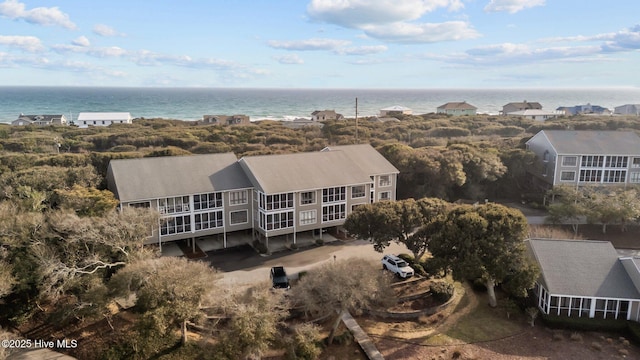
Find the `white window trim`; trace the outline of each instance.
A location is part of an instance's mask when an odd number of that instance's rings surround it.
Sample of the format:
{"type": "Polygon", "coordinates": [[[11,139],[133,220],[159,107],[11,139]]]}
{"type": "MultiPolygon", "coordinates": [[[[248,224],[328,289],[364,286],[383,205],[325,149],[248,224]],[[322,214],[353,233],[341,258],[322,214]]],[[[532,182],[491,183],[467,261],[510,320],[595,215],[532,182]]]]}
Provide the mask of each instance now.
{"type": "Polygon", "coordinates": [[[353,185],[355,186],[351,186],[351,199],[358,199],[365,198],[367,193],[367,190],[366,185],[353,185]],[[357,187],[362,187],[363,189],[362,195],[360,196],[354,196],[354,191],[352,190],[357,187]]]}
{"type": "Polygon", "coordinates": [[[315,191],[302,191],[299,196],[300,206],[307,206],[317,204],[317,192],[315,191]],[[307,203],[302,203],[303,199],[302,193],[303,194],[305,193],[312,193],[313,195],[313,202],[307,203]]]}
{"type": "Polygon", "coordinates": [[[393,182],[391,175],[380,175],[378,181],[378,186],[381,187],[388,187],[392,186],[392,182],[393,182]],[[389,180],[388,181],[383,183],[383,177],[388,177],[389,180]]]}
{"type": "Polygon", "coordinates": [[[574,167],[578,165],[578,156],[564,156],[562,162],[562,166],[565,167],[574,167]],[[566,160],[568,159],[570,158],[574,159],[574,163],[573,165],[569,164],[566,164],[566,160]]]}
{"type": "Polygon", "coordinates": [[[318,222],[317,215],[317,211],[318,210],[314,209],[312,210],[308,210],[300,211],[299,214],[299,226],[306,226],[315,224],[318,222]],[[303,222],[306,221],[311,221],[307,219],[303,219],[303,213],[312,213],[313,215],[313,222],[303,222]]]}
{"type": "Polygon", "coordinates": [[[229,205],[231,206],[235,206],[244,205],[248,204],[248,195],[249,195],[247,190],[239,190],[237,191],[233,191],[229,192],[229,205]],[[237,199],[241,199],[238,202],[234,202],[234,199],[232,194],[240,194],[239,198],[237,199]],[[241,195],[244,193],[244,196],[241,195]]]}
{"type": "Polygon", "coordinates": [[[229,214],[229,225],[232,226],[246,224],[250,223],[249,222],[248,210],[246,209],[244,210],[230,211],[229,214]],[[246,215],[246,220],[247,221],[234,223],[232,220],[232,214],[234,214],[235,213],[245,213],[246,215]]]}
{"type": "Polygon", "coordinates": [[[560,181],[563,182],[574,182],[576,181],[576,177],[577,175],[576,171],[562,171],[560,175],[560,181]],[[562,178],[562,174],[565,173],[573,173],[573,179],[569,180],[565,180],[562,178]]]}
{"type": "Polygon", "coordinates": [[[378,200],[381,201],[391,200],[391,191],[383,191],[378,193],[378,200]],[[384,194],[388,194],[388,197],[385,199],[382,198],[383,193],[384,194]]]}

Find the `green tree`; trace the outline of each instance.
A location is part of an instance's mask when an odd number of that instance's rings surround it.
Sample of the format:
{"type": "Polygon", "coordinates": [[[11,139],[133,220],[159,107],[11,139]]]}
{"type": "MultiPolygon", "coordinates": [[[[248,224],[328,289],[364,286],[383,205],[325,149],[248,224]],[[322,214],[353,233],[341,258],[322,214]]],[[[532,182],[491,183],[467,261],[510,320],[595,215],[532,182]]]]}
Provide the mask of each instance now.
{"type": "Polygon", "coordinates": [[[551,203],[548,207],[548,215],[546,219],[546,222],[554,224],[571,224],[575,236],[578,233],[579,225],[584,217],[586,216],[587,210],[585,206],[586,202],[584,198],[584,193],[578,188],[567,186],[556,186],[546,194],[551,198],[551,203]]]}
{"type": "Polygon", "coordinates": [[[263,283],[243,291],[233,292],[226,297],[220,298],[219,294],[215,294],[213,300],[225,315],[229,317],[228,326],[219,342],[223,354],[230,359],[258,359],[279,339],[280,329],[289,313],[290,305],[283,291],[273,291],[270,283],[263,283]]]}
{"type": "Polygon", "coordinates": [[[584,207],[588,222],[601,224],[603,234],[605,234],[607,229],[607,225],[617,223],[624,225],[637,219],[640,215],[640,207],[638,204],[638,194],[636,189],[610,188],[585,188],[580,190],[584,193],[585,205],[584,207]]]}
{"type": "Polygon", "coordinates": [[[446,268],[451,269],[455,278],[460,279],[467,279],[482,278],[488,290],[490,306],[495,307],[497,304],[494,287],[513,276],[522,276],[520,283],[524,289],[531,287],[536,279],[535,272],[528,271],[530,264],[526,256],[524,241],[528,227],[526,218],[520,211],[497,204],[490,203],[477,206],[461,205],[457,206],[444,215],[435,220],[431,225],[434,232],[430,245],[430,251],[446,268]]]}
{"type": "Polygon", "coordinates": [[[203,301],[211,291],[215,291],[217,276],[215,270],[209,267],[207,263],[190,261],[184,258],[164,257],[153,259],[141,260],[126,266],[117,272],[110,281],[109,285],[115,295],[126,296],[132,292],[137,295],[136,306],[161,334],[169,334],[177,325],[181,330],[181,341],[184,345],[187,340],[187,322],[197,320],[204,315],[201,306],[203,301]]]}
{"type": "Polygon", "coordinates": [[[334,320],[328,338],[328,343],[331,344],[344,312],[348,311],[358,314],[363,310],[376,304],[388,304],[393,299],[393,295],[388,274],[380,271],[378,267],[364,259],[358,258],[328,263],[310,272],[300,280],[296,287],[292,287],[292,295],[295,302],[302,305],[306,313],[316,317],[329,316],[334,320]]]}
{"type": "Polygon", "coordinates": [[[56,199],[60,208],[67,209],[71,209],[76,212],[79,216],[101,216],[114,210],[118,204],[118,200],[114,196],[109,190],[100,190],[89,187],[84,187],[76,184],[70,189],[55,189],[56,199]]]}
{"type": "Polygon", "coordinates": [[[389,246],[391,241],[396,239],[397,233],[394,229],[394,223],[397,217],[396,210],[391,202],[386,201],[363,205],[356,208],[345,220],[344,227],[350,234],[358,238],[368,240],[372,242],[376,251],[382,252],[385,247],[389,246]]]}

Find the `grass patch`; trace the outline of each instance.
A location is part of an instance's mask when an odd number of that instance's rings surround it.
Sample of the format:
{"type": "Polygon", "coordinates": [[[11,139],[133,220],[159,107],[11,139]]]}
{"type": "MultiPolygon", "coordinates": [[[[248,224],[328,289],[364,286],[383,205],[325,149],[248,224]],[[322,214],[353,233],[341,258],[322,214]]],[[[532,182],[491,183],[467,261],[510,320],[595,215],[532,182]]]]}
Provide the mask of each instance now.
{"type": "Polygon", "coordinates": [[[462,318],[443,334],[447,337],[468,343],[498,339],[512,335],[521,332],[527,324],[518,316],[507,319],[502,309],[498,308],[492,308],[487,305],[486,296],[480,296],[480,302],[474,310],[462,318]]]}

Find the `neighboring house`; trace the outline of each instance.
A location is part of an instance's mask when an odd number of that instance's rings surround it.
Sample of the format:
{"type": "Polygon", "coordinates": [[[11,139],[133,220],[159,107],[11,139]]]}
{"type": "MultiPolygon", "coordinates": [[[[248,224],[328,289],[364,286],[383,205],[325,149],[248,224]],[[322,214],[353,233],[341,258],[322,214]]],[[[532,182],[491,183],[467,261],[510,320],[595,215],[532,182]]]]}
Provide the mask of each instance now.
{"type": "Polygon", "coordinates": [[[543,121],[561,116],[563,116],[565,113],[561,111],[547,111],[535,109],[530,109],[526,110],[523,110],[511,112],[506,115],[513,116],[520,116],[524,118],[533,120],[538,121],[543,121]]]}
{"type": "Polygon", "coordinates": [[[409,108],[397,105],[390,107],[384,108],[380,110],[380,117],[390,116],[401,115],[411,115],[413,111],[409,108]]]}
{"type": "Polygon", "coordinates": [[[295,129],[304,127],[311,126],[322,128],[324,124],[319,122],[308,119],[301,118],[297,118],[291,121],[281,121],[282,124],[286,127],[295,129]]]}
{"type": "Polygon", "coordinates": [[[234,244],[250,242],[255,239],[264,240],[268,246],[269,238],[279,236],[291,238],[295,244],[297,234],[304,232],[321,235],[323,230],[341,226],[350,212],[358,205],[383,200],[395,200],[398,170],[370,145],[352,145],[325,149],[319,152],[243,157],[238,161],[233,153],[169,157],[111,160],[107,175],[108,186],[123,206],[156,208],[163,218],[148,243],[160,243],[215,235],[222,239],[222,247],[227,247],[227,239],[233,236],[234,244]]]}
{"type": "Polygon", "coordinates": [[[64,115],[28,115],[20,114],[19,118],[15,120],[10,124],[17,126],[34,125],[40,126],[53,125],[67,125],[68,121],[64,115]]]}
{"type": "Polygon", "coordinates": [[[544,314],[560,316],[640,321],[640,257],[620,257],[610,242],[603,241],[579,240],[529,239],[524,242],[532,258],[538,263],[541,273],[534,290],[538,308],[544,314]]]}
{"type": "Polygon", "coordinates": [[[559,130],[542,130],[526,142],[527,149],[535,153],[542,173],[533,173],[536,177],[551,186],[566,184],[574,186],[585,185],[607,185],[636,184],[640,183],[640,137],[633,131],[581,131],[559,130]]]}
{"type": "Polygon", "coordinates": [[[614,108],[614,112],[615,114],[626,115],[634,115],[639,116],[640,114],[640,104],[628,104],[624,105],[618,106],[614,108]]]}
{"type": "Polygon", "coordinates": [[[132,124],[132,115],[128,112],[83,112],[79,113],[75,124],[82,128],[85,128],[89,126],[108,126],[112,124],[132,124]]]}
{"type": "Polygon", "coordinates": [[[476,113],[477,107],[469,104],[463,101],[464,102],[449,102],[445,104],[438,107],[437,109],[437,113],[442,113],[450,115],[458,116],[465,115],[475,115],[476,113]]]}
{"type": "Polygon", "coordinates": [[[527,110],[540,110],[543,108],[539,102],[530,102],[524,101],[522,102],[514,102],[504,105],[500,114],[507,115],[513,112],[527,110]]]}
{"type": "Polygon", "coordinates": [[[344,116],[341,114],[337,113],[333,110],[325,110],[321,111],[319,110],[315,110],[311,115],[311,120],[314,121],[336,120],[343,120],[344,116]]]}
{"type": "Polygon", "coordinates": [[[197,123],[200,125],[250,125],[250,120],[249,116],[243,115],[203,115],[203,119],[197,123]]]}
{"type": "Polygon", "coordinates": [[[559,107],[555,110],[564,112],[567,115],[575,115],[590,114],[607,115],[611,115],[611,110],[605,108],[598,105],[591,105],[589,102],[585,105],[578,105],[571,107],[559,107]]]}

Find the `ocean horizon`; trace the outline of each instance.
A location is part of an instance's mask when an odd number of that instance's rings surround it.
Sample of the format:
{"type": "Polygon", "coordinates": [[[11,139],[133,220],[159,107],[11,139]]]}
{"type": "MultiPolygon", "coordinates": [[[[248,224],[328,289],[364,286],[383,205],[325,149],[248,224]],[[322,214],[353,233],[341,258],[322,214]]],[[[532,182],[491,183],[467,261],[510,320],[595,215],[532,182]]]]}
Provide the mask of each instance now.
{"type": "Polygon", "coordinates": [[[377,115],[382,108],[399,105],[410,108],[416,115],[436,112],[437,107],[448,102],[464,101],[477,107],[477,113],[498,114],[503,105],[512,102],[528,101],[541,103],[543,109],[550,111],[562,106],[597,105],[613,110],[616,106],[640,103],[640,88],[545,89],[541,88],[475,89],[312,89],[250,88],[173,88],[149,87],[63,87],[2,86],[0,90],[0,123],[10,123],[21,114],[63,114],[69,119],[75,120],[79,112],[129,112],[135,118],[160,118],[192,121],[202,119],[203,115],[228,115],[239,114],[248,115],[252,121],[265,119],[290,120],[297,118],[310,118],[312,111],[330,109],[350,118],[356,117],[356,97],[358,105],[357,110],[359,117],[377,115]]]}

